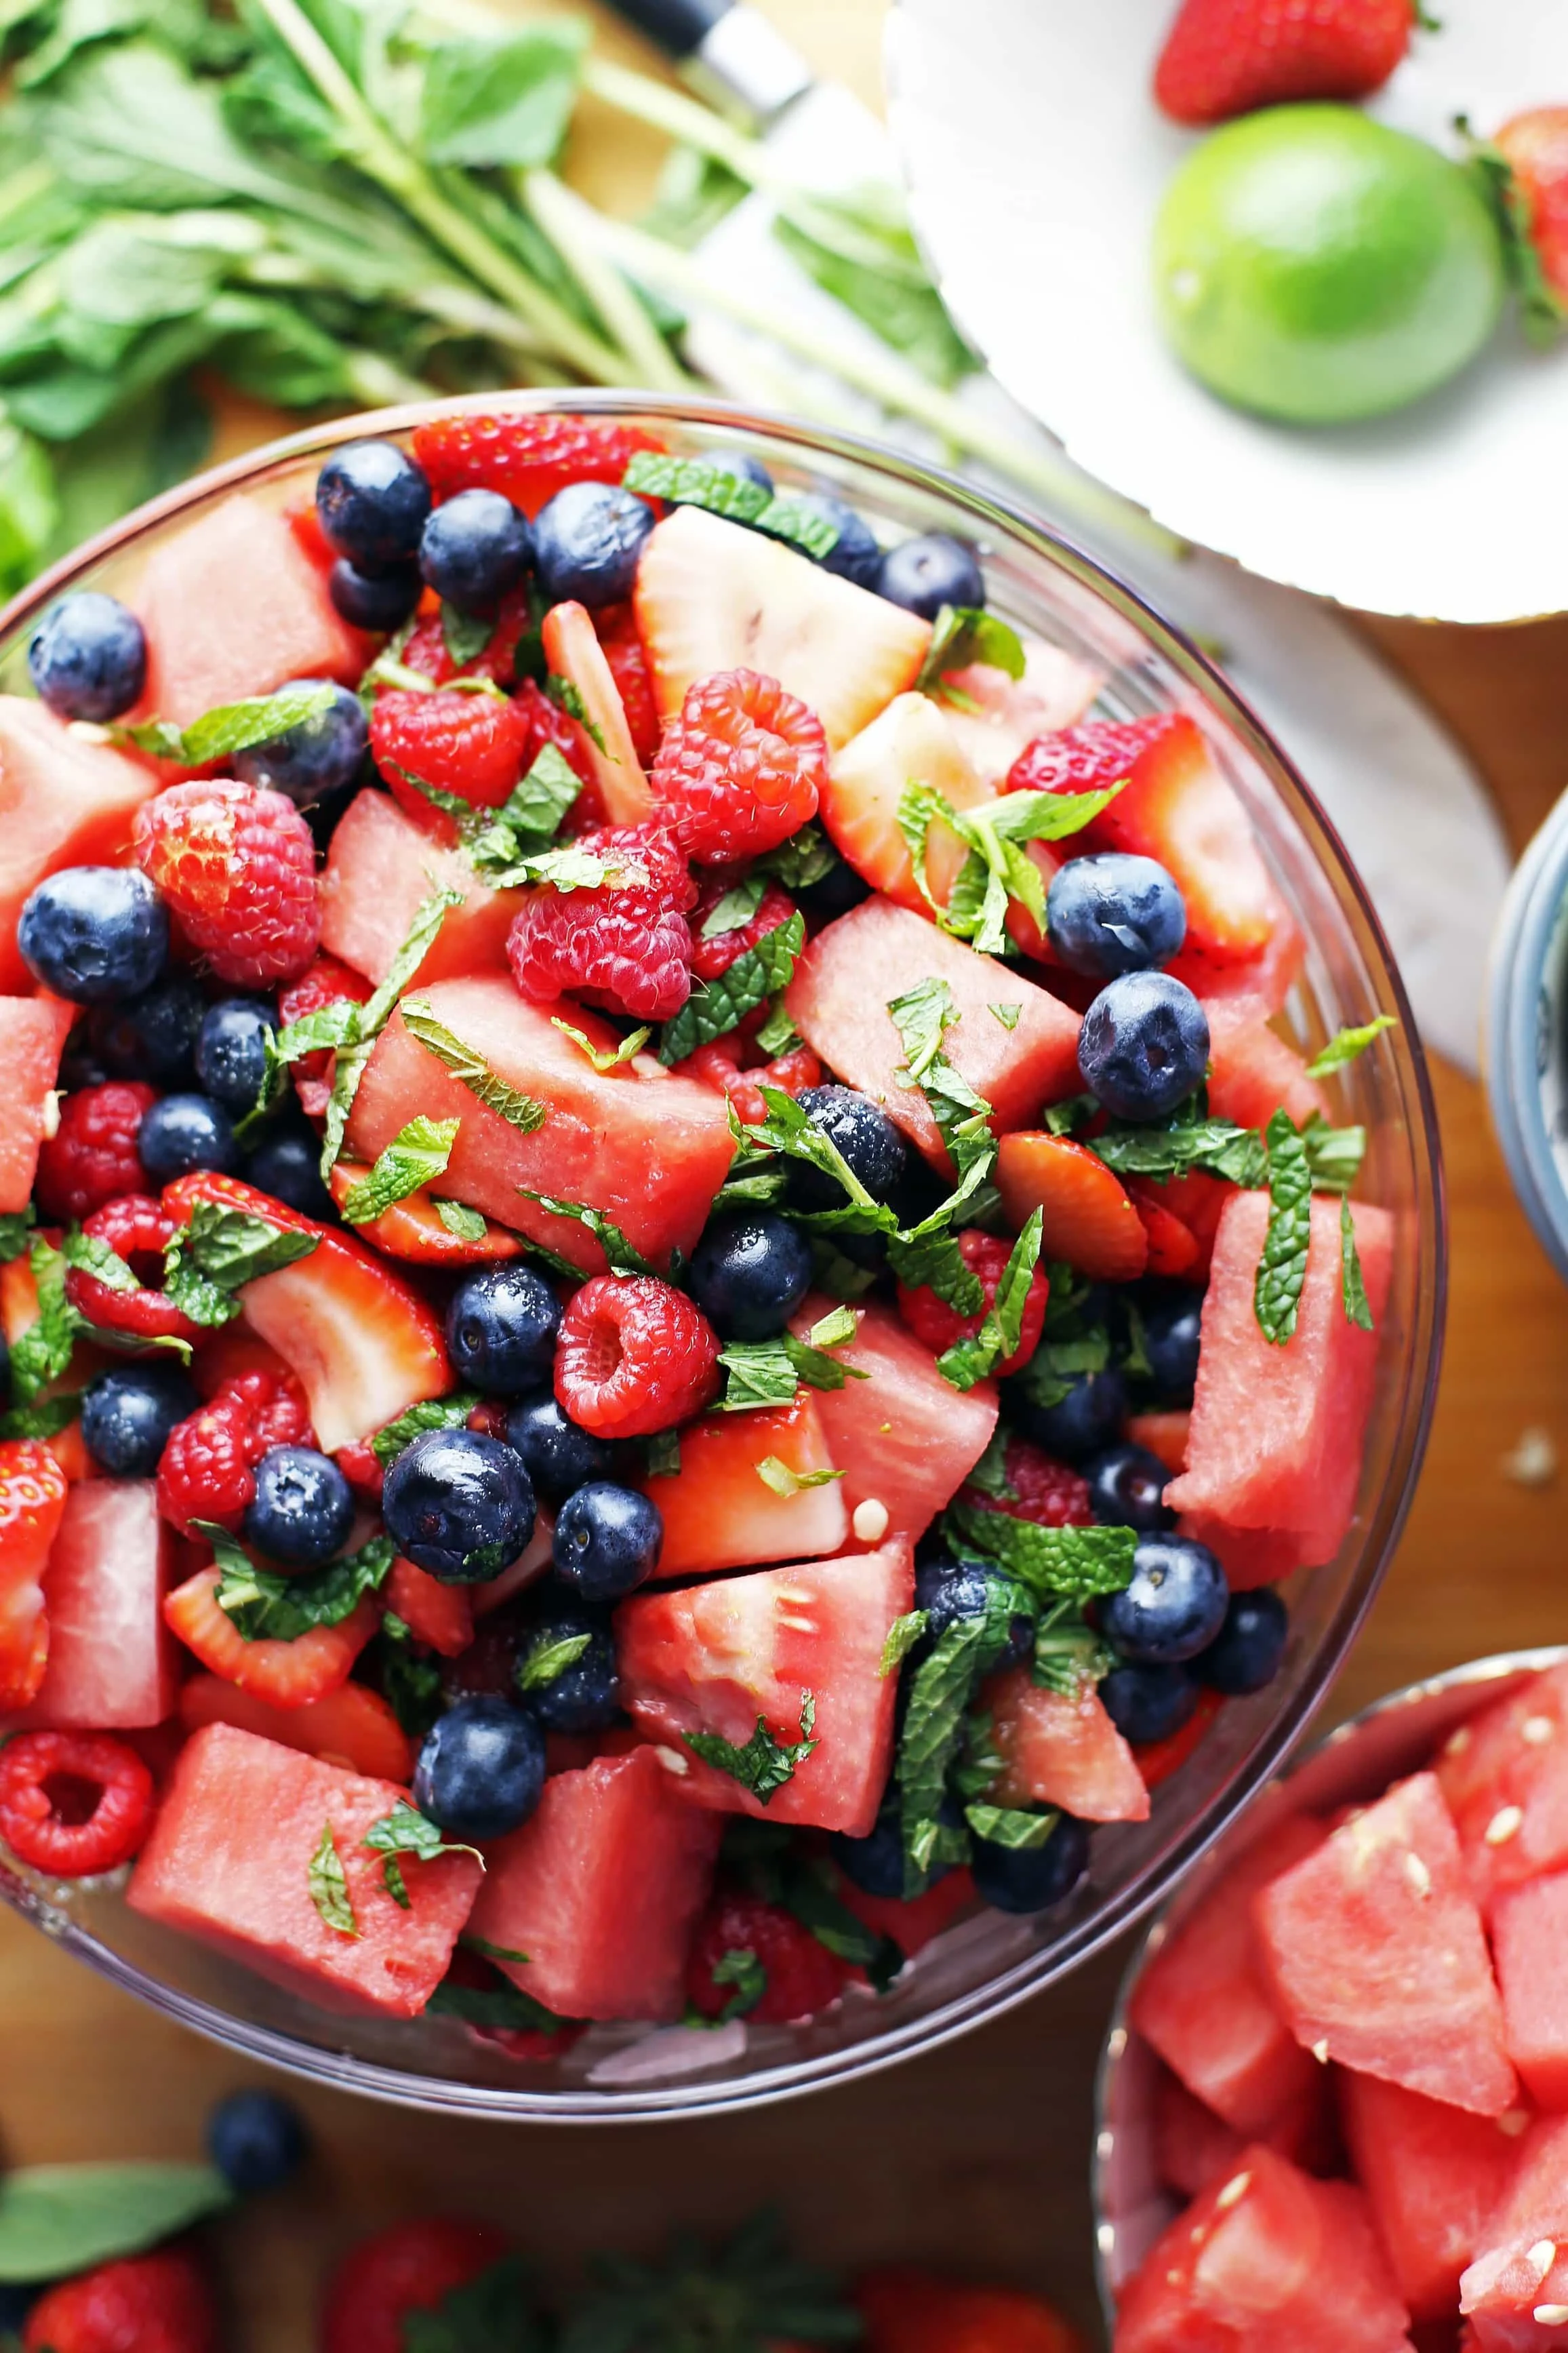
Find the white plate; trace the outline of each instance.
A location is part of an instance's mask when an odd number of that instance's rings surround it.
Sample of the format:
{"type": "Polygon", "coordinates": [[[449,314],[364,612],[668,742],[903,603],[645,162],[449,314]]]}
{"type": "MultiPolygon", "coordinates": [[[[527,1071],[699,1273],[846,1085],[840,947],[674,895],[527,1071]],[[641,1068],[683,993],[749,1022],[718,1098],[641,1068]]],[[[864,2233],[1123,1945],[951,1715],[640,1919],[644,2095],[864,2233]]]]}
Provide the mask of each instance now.
{"type": "MultiPolygon", "coordinates": [[[[1568,608],[1568,340],[1544,355],[1528,348],[1510,317],[1487,353],[1458,381],[1414,407],[1370,425],[1304,431],[1256,421],[1214,399],[1180,368],[1158,332],[1148,283],[1151,227],[1163,193],[1193,137],[1163,120],[1149,94],[1152,67],[1177,0],[898,0],[888,32],[889,109],[919,232],[956,317],[1004,383],[1088,470],[1144,506],[1169,528],[1270,578],[1368,610],[1470,622],[1511,620],[1568,608]]],[[[1457,111],[1490,129],[1527,105],[1568,101],[1568,0],[1442,0],[1443,31],[1426,35],[1373,107],[1384,120],[1447,146],[1457,111]]]]}

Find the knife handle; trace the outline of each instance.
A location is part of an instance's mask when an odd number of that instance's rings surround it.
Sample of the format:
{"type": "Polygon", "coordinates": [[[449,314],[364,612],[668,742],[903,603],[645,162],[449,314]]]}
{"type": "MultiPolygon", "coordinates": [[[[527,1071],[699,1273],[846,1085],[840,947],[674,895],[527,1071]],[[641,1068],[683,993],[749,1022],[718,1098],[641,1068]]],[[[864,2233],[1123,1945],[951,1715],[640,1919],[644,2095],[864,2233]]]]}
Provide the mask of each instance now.
{"type": "Polygon", "coordinates": [[[767,125],[812,86],[811,69],[765,16],[744,0],[612,0],[616,13],[659,47],[708,101],[753,125],[767,125]]]}

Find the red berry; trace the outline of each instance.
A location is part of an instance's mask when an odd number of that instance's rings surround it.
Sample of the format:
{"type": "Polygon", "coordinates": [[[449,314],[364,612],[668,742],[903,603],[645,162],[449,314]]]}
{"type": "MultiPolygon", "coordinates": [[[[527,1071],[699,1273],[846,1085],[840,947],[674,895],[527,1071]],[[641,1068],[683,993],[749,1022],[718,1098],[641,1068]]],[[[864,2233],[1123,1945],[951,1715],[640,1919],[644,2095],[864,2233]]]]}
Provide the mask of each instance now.
{"type": "Polygon", "coordinates": [[[510,689],[515,681],[515,655],[519,638],[532,626],[529,587],[525,582],[502,599],[491,637],[479,654],[459,667],[447,649],[443,621],[437,613],[420,619],[400,657],[403,666],[429,679],[435,687],[447,686],[455,676],[488,678],[501,688],[510,689]]]}
{"type": "Polygon", "coordinates": [[[1155,68],[1155,96],[1163,111],[1183,124],[1206,125],[1268,105],[1311,100],[1352,100],[1368,96],[1387,80],[1406,52],[1416,16],[1411,0],[1184,0],[1155,68]]]}
{"type": "Polygon", "coordinates": [[[37,1694],[47,1668],[49,1633],[42,1582],[45,1567],[68,1497],[66,1476],[56,1458],[43,1443],[33,1440],[0,1441],[0,1715],[27,1706],[37,1694]]]}
{"type": "Polygon", "coordinates": [[[553,1379],[557,1399],[573,1420],[599,1436],[615,1438],[646,1435],[671,1428],[710,1405],[718,1391],[719,1335],[689,1299],[659,1278],[603,1275],[584,1284],[565,1309],[557,1345],[553,1379]]]}
{"type": "Polygon", "coordinates": [[[392,2226],[362,2242],[341,2262],[328,2284],[321,2312],[321,2353],[406,2353],[406,2316],[416,2312],[435,2312],[447,2296],[494,2266],[507,2253],[506,2242],[492,2226],[426,2214],[392,2226]]]}
{"type": "Polygon", "coordinates": [[[176,784],[139,808],[132,827],[134,853],[182,930],[224,982],[245,987],[265,986],[297,976],[310,962],[320,937],[313,837],[302,813],[282,794],[221,778],[176,784]]]}
{"type": "Polygon", "coordinates": [[[678,1012],[689,995],[692,944],[685,912],[696,896],[682,860],[668,834],[656,825],[592,828],[577,838],[577,849],[602,860],[605,880],[595,887],[558,888],[550,883],[530,891],[513,922],[507,941],[508,960],[521,994],[535,1002],[551,1002],[567,989],[640,1019],[663,1019],[678,1012]]]}
{"type": "MultiPolygon", "coordinates": [[[[552,2031],[469,2024],[468,2031],[479,2041],[518,2063],[536,2063],[561,2059],[587,2029],[583,2025],[570,2024],[552,2031]]],[[[477,1954],[459,1947],[454,1951],[444,1982],[479,1991],[503,1994],[510,1984],[502,1973],[477,1954]]]]}
{"type": "Polygon", "coordinates": [[[759,1082],[770,1085],[793,1097],[822,1082],[823,1070],[819,1058],[808,1048],[801,1044],[769,1062],[756,1074],[759,1082]]]}
{"type": "MultiPolygon", "coordinates": [[[[964,1263],[978,1279],[984,1295],[983,1308],[964,1316],[926,1285],[911,1289],[900,1282],[898,1291],[900,1311],[910,1329],[938,1356],[958,1340],[976,1335],[994,1301],[1013,1247],[1007,1239],[968,1228],[958,1236],[958,1250],[964,1263]]],[[[1018,1346],[995,1367],[1000,1374],[1015,1373],[1026,1363],[1038,1345],[1048,1297],[1048,1282],[1044,1270],[1037,1265],[1026,1294],[1018,1346]]]]}
{"type": "Polygon", "coordinates": [[[384,1470],[368,1440],[362,1440],[337,1450],[334,1459],[355,1493],[379,1510],[384,1480],[384,1470]]]}
{"type": "MultiPolygon", "coordinates": [[[[318,955],[301,976],[280,990],[279,997],[279,1021],[287,1027],[336,1001],[366,1002],[373,992],[371,981],[330,955],[318,955]]],[[[291,1074],[301,1108],[311,1117],[325,1116],[336,1057],[331,1049],[322,1049],[303,1057],[291,1066],[291,1074]]]]}
{"type": "Polygon", "coordinates": [[[732,887],[732,880],[715,875],[705,881],[691,917],[693,943],[692,969],[694,978],[707,982],[717,978],[764,937],[789,921],[795,912],[794,902],[777,883],[768,880],[754,913],[736,927],[704,936],[704,923],[732,887]]]}
{"type": "Polygon", "coordinates": [[[183,1533],[189,1535],[195,1521],[209,1521],[236,1532],[255,1492],[253,1467],[272,1445],[316,1444],[303,1394],[292,1377],[256,1369],[227,1381],[205,1405],[172,1430],[158,1468],[157,1498],[160,1514],[183,1533]]]}
{"type": "Polygon", "coordinates": [[[46,1219],[63,1222],[82,1219],[117,1195],[146,1192],[149,1182],[136,1145],[142,1118],[158,1099],[155,1089],[142,1082],[109,1082],[67,1095],[61,1105],[58,1132],[43,1143],[38,1155],[36,1191],[38,1207],[46,1219]]]}
{"type": "Polygon", "coordinates": [[[154,1785],[148,1767],[132,1747],[103,1734],[48,1731],[20,1734],[0,1749],[0,1836],[23,1863],[61,1878],[81,1877],[110,1871],[136,1854],[149,1831],[154,1810],[154,1785]]]}
{"type": "Polygon", "coordinates": [[[1006,1484],[1013,1493],[1002,1497],[967,1487],[962,1491],[963,1500],[985,1509],[998,1511],[1044,1527],[1087,1526],[1094,1524],[1088,1482],[1079,1472],[1023,1439],[1012,1437],[1006,1440],[1004,1460],[1006,1484]]]}
{"type": "Polygon", "coordinates": [[[745,1892],[721,1893],[698,1926],[688,1968],[687,1992],[692,2006],[706,2019],[719,2018],[738,1995],[733,1977],[715,1975],[729,1956],[750,1953],[767,1980],[760,1997],[744,2014],[760,2023],[786,2023],[810,2017],[832,2005],[841,1996],[847,1970],[793,1915],[745,1892]]]}
{"type": "Polygon", "coordinates": [[[827,775],[827,745],[821,723],[806,706],[774,680],[739,669],[699,680],[688,691],[679,716],[668,726],[651,778],[655,796],[683,848],[702,863],[718,863],[760,853],[781,843],[815,815],[827,775]]]}
{"type": "Polygon", "coordinates": [[[205,2275],[192,2250],[179,2244],[111,2262],[51,2287],[30,2310],[21,2336],[25,2353],[217,2353],[219,2339],[216,2309],[205,2275]]]}
{"type": "Polygon", "coordinates": [[[111,1249],[142,1281],[143,1288],[129,1292],[115,1289],[82,1267],[69,1266],[65,1278],[68,1303],[91,1323],[103,1329],[144,1341],[165,1337],[195,1342],[203,1331],[167,1298],[161,1287],[164,1249],[177,1229],[176,1222],[158,1199],[142,1194],[127,1194],[102,1206],[85,1220],[84,1232],[111,1249]]]}
{"type": "Polygon", "coordinates": [[[370,723],[370,745],[376,765],[397,800],[427,831],[449,842],[458,839],[455,821],[407,779],[412,776],[477,807],[492,808],[503,803],[520,780],[528,763],[531,731],[524,714],[511,700],[498,694],[392,690],[379,695],[370,723]]]}
{"type": "Polygon", "coordinates": [[[1506,157],[1528,214],[1527,227],[1549,288],[1568,321],[1568,105],[1536,108],[1515,116],[1497,132],[1493,143],[1506,157]]]}
{"type": "Polygon", "coordinates": [[[612,634],[600,629],[602,646],[622,702],[636,753],[645,768],[653,765],[660,744],[661,724],[646,651],[634,626],[629,626],[612,634]]]}
{"type": "Polygon", "coordinates": [[[1132,722],[1089,722],[1034,739],[1020,754],[1007,773],[1006,790],[1074,793],[1103,790],[1127,777],[1135,761],[1169,732],[1177,714],[1161,713],[1132,722]]]}
{"type": "Polygon", "coordinates": [[[574,826],[604,822],[603,805],[594,776],[593,755],[581,726],[543,691],[535,680],[524,680],[515,691],[514,706],[526,720],[530,732],[524,764],[525,775],[548,744],[558,750],[577,776],[583,788],[572,807],[570,817],[574,826]]]}
{"type": "Polygon", "coordinates": [[[561,488],[578,480],[618,484],[637,452],[664,448],[657,437],[639,427],[616,423],[537,414],[447,417],[416,428],[413,452],[438,498],[475,486],[500,491],[531,514],[561,488]]]}

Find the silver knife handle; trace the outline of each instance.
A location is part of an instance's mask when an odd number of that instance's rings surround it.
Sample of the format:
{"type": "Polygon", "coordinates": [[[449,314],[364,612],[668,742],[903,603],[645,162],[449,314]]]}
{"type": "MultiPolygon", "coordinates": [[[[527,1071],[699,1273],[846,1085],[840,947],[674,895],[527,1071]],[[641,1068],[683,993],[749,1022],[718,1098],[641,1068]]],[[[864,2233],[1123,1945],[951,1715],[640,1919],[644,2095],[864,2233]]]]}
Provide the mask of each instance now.
{"type": "Polygon", "coordinates": [[[700,94],[725,112],[758,124],[769,123],[810,88],[814,78],[806,63],[764,16],[744,0],[615,0],[617,13],[661,47],[700,94]]]}

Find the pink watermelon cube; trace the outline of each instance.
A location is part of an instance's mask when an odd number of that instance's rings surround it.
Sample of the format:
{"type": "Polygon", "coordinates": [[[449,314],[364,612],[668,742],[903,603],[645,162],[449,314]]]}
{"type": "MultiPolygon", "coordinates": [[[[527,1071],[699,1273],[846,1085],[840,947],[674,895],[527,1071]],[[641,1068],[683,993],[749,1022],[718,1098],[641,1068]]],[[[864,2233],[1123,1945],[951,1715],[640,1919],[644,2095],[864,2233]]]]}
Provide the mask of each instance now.
{"type": "Polygon", "coordinates": [[[1014,971],[941,933],[922,916],[874,896],[826,927],[811,941],[797,965],[785,999],[789,1013],[809,1045],[843,1081],[879,1101],[934,1166],[946,1170],[952,1164],[923,1095],[894,1076],[905,1060],[902,1041],[885,1007],[923,980],[946,980],[959,1017],[943,1039],[947,1059],[993,1108],[992,1127],[999,1134],[1036,1124],[1043,1105],[1081,1091],[1077,1057],[1079,1018],[1056,997],[1014,971]],[[989,1009],[997,1001],[1021,1007],[1012,1029],[989,1009]]]}
{"type": "Polygon", "coordinates": [[[911,1547],[900,1538],[878,1550],[718,1579],[676,1591],[637,1594],[620,1606],[616,1621],[623,1699],[639,1729],[680,1761],[680,1791],[693,1805],[864,1836],[875,1823],[891,1761],[898,1678],[881,1673],[885,1641],[895,1621],[913,1605],[911,1547]],[[809,1736],[815,1746],[764,1803],[730,1773],[696,1757],[685,1736],[715,1735],[740,1749],[752,1738],[761,1719],[780,1743],[797,1744],[814,1706],[809,1736]]]}
{"type": "Polygon", "coordinates": [[[1207,1514],[1189,1512],[1178,1515],[1177,1532],[1207,1546],[1220,1561],[1232,1591],[1245,1591],[1279,1583],[1302,1567],[1313,1547],[1300,1534],[1275,1528],[1236,1528],[1207,1514]]]}
{"type": "MultiPolygon", "coordinates": [[[[1200,2102],[1173,2073],[1162,2069],[1156,2086],[1153,2109],[1153,2135],[1156,2168],[1163,2182],[1186,2198],[1195,2198],[1223,2168],[1234,2172],[1246,2145],[1244,2137],[1200,2102]]],[[[1280,2112],[1261,2139],[1276,2153],[1309,2173],[1330,2178],[1343,2168],[1325,2071],[1316,2070],[1311,2083],[1280,2112]]]]}
{"type": "Polygon", "coordinates": [[[1335,2077],[1342,2127],[1357,2179],[1366,2193],[1399,2289],[1415,2319],[1436,2321],[1450,2316],[1458,2305],[1459,2276],[1483,2242],[1483,2232],[1518,2164],[1523,2111],[1500,2120],[1472,2116],[1374,2076],[1341,2071],[1335,2077]]]}
{"type": "Polygon", "coordinates": [[[1479,2353],[1523,2353],[1562,2346],[1568,2323],[1568,2118],[1540,2118],[1516,2145],[1515,2165],[1502,2197],[1479,2236],[1474,2257],[1460,2279],[1459,2304],[1479,2353]]]}
{"type": "Polygon", "coordinates": [[[1326,1118],[1331,1114],[1325,1090],[1307,1077],[1305,1059],[1269,1028],[1254,1001],[1217,997],[1205,1002],[1211,1029],[1212,1070],[1208,1084],[1209,1108],[1215,1116],[1231,1119],[1240,1125],[1264,1130],[1276,1111],[1283,1107],[1294,1123],[1300,1124],[1316,1113],[1326,1118]]]}
{"type": "Polygon", "coordinates": [[[419,984],[472,972],[505,969],[505,937],[521,902],[521,893],[494,892],[479,881],[462,851],[437,844],[385,793],[367,786],[350,805],[334,830],[320,884],[323,948],[378,985],[384,978],[422,902],[437,887],[462,891],[463,905],[450,909],[417,974],[419,984]]]}
{"type": "Polygon", "coordinates": [[[1556,1873],[1501,1892],[1495,1901],[1490,1918],[1494,1956],[1503,2002],[1508,2051],[1533,2101],[1548,2110],[1568,2110],[1568,1873],[1556,1873]]]}
{"type": "Polygon", "coordinates": [[[328,596],[325,579],[282,514],[249,495],[231,493],[175,538],[156,548],[147,564],[133,604],[148,637],[148,671],[140,716],[157,716],[184,726],[211,708],[270,692],[289,681],[309,677],[354,682],[367,663],[367,640],[340,618],[328,596]]]}
{"type": "Polygon", "coordinates": [[[679,1471],[641,1482],[664,1519],[658,1574],[660,1578],[682,1577],[839,1552],[849,1538],[848,1516],[812,1391],[802,1389],[789,1408],[701,1417],[681,1431],[679,1471]],[[778,1479],[779,1468],[803,1481],[828,1474],[826,1482],[795,1489],[778,1479]],[[762,1475],[763,1464],[773,1468],[773,1482],[762,1475]]]}
{"type": "Polygon", "coordinates": [[[400,1857],[409,1905],[405,1910],[385,1888],[380,1854],[363,1844],[366,1832],[407,1794],[395,1783],[357,1774],[227,1725],[216,1723],[193,1735],[180,1755],[150,1839],[137,1863],[127,1895],[132,1909],[226,1951],[262,1975],[324,2007],[404,2018],[417,2015],[444,1975],[481,1882],[482,1867],[476,1856],[454,1852],[428,1862],[400,1857]],[[329,1829],[344,1875],[355,1931],[329,1925],[311,1894],[311,1864],[329,1829]]]}
{"type": "Polygon", "coordinates": [[[0,1214],[25,1209],[32,1191],[49,1096],[57,1080],[60,1059],[77,1008],[47,994],[25,997],[0,997],[0,1214]]]}
{"type": "Polygon", "coordinates": [[[489,1869],[473,1912],[473,1930],[493,1946],[529,1956],[527,1963],[500,1960],[496,1964],[520,1987],[562,2016],[578,2019],[674,2020],[683,2014],[686,1955],[697,1917],[707,1901],[721,1833],[720,1818],[683,1803],[671,1773],[647,1746],[551,1777],[534,1817],[489,1851],[489,1869]]]}
{"type": "Polygon", "coordinates": [[[1502,2007],[1480,1918],[1468,1884],[1457,1834],[1436,1777],[1427,1771],[1395,1785],[1376,1803],[1341,1824],[1320,1849],[1260,1891],[1253,1905],[1265,1967],[1277,2003],[1300,2043],[1321,2056],[1479,2115],[1498,2116],[1518,2102],[1518,2084],[1505,2043],[1502,2007]]]}
{"type": "MultiPolygon", "coordinates": [[[[1280,1530],[1300,1535],[1308,1565],[1331,1561],[1343,1541],[1354,1513],[1379,1345],[1378,1331],[1362,1331],[1345,1317],[1342,1295],[1340,1205],[1335,1199],[1313,1199],[1308,1263],[1295,1334],[1285,1345],[1270,1343],[1258,1324],[1254,1305],[1255,1281],[1268,1224],[1269,1201],[1263,1192],[1240,1192],[1228,1203],[1220,1220],[1203,1314],[1199,1366],[1184,1472],[1166,1490],[1166,1503],[1180,1514],[1200,1514],[1238,1530],[1280,1530]]],[[[1353,1208],[1356,1240],[1374,1324],[1381,1324],[1393,1273],[1394,1222],[1388,1211],[1359,1203],[1353,1208]]]]}
{"type": "MultiPolygon", "coordinates": [[[[427,1004],[433,1017],[508,1083],[549,1106],[544,1124],[526,1134],[480,1103],[407,1029],[401,1011],[385,1029],[363,1073],[347,1138],[351,1155],[371,1162],[417,1113],[461,1122],[441,1190],[545,1244],[589,1273],[604,1269],[604,1250],[583,1223],[542,1210],[520,1187],[605,1211],[645,1259],[663,1265],[674,1247],[690,1252],[727,1174],[733,1149],[725,1098],[696,1081],[670,1074],[645,1057],[600,1073],[577,1044],[554,1027],[547,1010],[522,1000],[508,977],[477,976],[415,988],[405,1001],[427,1004]]],[[[600,1043],[614,1040],[607,1027],[584,1010],[573,1022],[600,1043]]]]}
{"type": "Polygon", "coordinates": [[[0,695],[0,992],[30,995],[36,984],[16,944],[16,925],[26,899],[39,881],[60,868],[76,864],[123,862],[128,856],[133,811],[159,787],[152,767],[77,735],[38,702],[13,695],[0,695]]]}
{"type": "Polygon", "coordinates": [[[91,1479],[73,1484],[42,1579],[50,1638],[46,1676],[37,1697],[18,1722],[33,1728],[142,1729],[161,1724],[174,1712],[177,1697],[179,1652],[163,1617],[163,1599],[174,1579],[171,1533],[158,1513],[152,1481],[91,1479]]]}
{"type": "MultiPolygon", "coordinates": [[[[938,1373],[934,1357],[889,1305],[873,1300],[856,1305],[857,1336],[833,1351],[836,1360],[866,1375],[837,1390],[816,1392],[814,1400],[832,1459],[845,1473],[839,1488],[850,1517],[862,1501],[879,1501],[890,1514],[886,1534],[917,1540],[957,1492],[990,1442],[999,1412],[996,1387],[986,1379],[960,1393],[938,1373]]],[[[808,1296],[790,1324],[801,1339],[837,1303],[824,1294],[808,1296]]]]}
{"type": "Polygon", "coordinates": [[[1479,1713],[1449,1736],[1435,1768],[1454,1817],[1473,1886],[1485,1911],[1499,1892],[1568,1864],[1568,1666],[1558,1666],[1531,1680],[1518,1693],[1479,1713]]]}
{"type": "Polygon", "coordinates": [[[1251,1898],[1273,1878],[1318,1851],[1326,1833],[1312,1818],[1297,1815],[1259,1841],[1168,1936],[1146,1966],[1132,1999],[1131,2023],[1194,2094],[1242,2135],[1265,2133],[1282,2110],[1316,2090],[1319,2069],[1282,2021],[1268,1991],[1251,1915],[1251,1898]]]}
{"type": "Polygon", "coordinates": [[[1150,1810],[1149,1794],[1133,1754],[1092,1687],[1073,1697],[1035,1685],[1027,1668],[1019,1667],[987,1684],[983,1703],[992,1715],[992,1740],[1006,1765],[992,1794],[1002,1806],[1054,1805],[1087,1821],[1146,1820],[1150,1810]]]}

